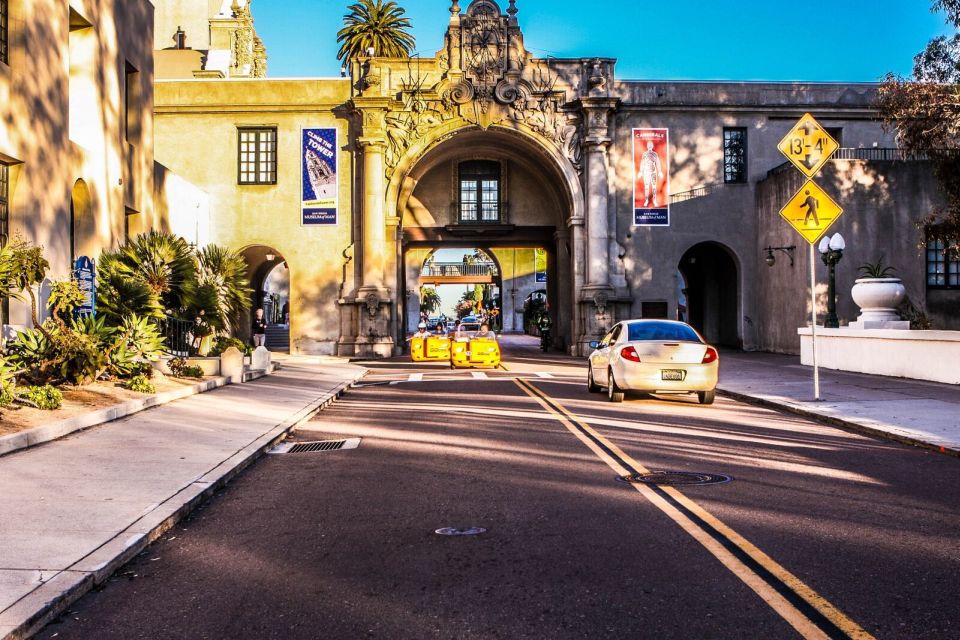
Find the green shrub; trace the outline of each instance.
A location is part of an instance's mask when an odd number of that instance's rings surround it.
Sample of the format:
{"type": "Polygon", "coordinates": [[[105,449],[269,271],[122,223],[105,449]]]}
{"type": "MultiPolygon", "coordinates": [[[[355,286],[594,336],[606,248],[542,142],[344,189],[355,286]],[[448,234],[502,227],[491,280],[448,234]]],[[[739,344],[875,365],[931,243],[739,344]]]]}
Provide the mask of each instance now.
{"type": "Polygon", "coordinates": [[[29,405],[42,410],[55,410],[61,407],[63,399],[62,393],[54,387],[50,385],[44,385],[42,386],[31,386],[24,389],[18,389],[17,394],[17,400],[22,403],[29,405]]]}
{"type": "Polygon", "coordinates": [[[215,340],[213,349],[209,352],[211,356],[217,357],[223,354],[229,348],[233,346],[246,356],[253,352],[253,348],[238,338],[222,336],[218,336],[215,340]]]}
{"type": "Polygon", "coordinates": [[[167,364],[174,377],[183,378],[200,378],[204,375],[201,367],[197,366],[189,366],[185,358],[179,357],[171,359],[167,364]]]}
{"type": "Polygon", "coordinates": [[[183,369],[182,377],[191,378],[202,378],[204,374],[203,369],[199,366],[188,366],[183,369]]]}
{"type": "Polygon", "coordinates": [[[12,405],[15,399],[16,379],[16,367],[0,355],[0,407],[8,407],[12,405]]]}
{"type": "Polygon", "coordinates": [[[124,386],[128,389],[135,392],[147,394],[151,394],[156,393],[156,389],[147,376],[140,374],[142,375],[136,375],[126,382],[124,386]]]}

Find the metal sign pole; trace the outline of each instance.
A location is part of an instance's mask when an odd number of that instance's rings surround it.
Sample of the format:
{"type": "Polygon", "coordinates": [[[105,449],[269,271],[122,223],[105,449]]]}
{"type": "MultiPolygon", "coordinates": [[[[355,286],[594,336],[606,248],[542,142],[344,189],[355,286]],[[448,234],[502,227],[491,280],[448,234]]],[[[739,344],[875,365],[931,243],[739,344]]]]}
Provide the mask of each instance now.
{"type": "Polygon", "coordinates": [[[820,387],[819,372],[817,350],[817,310],[816,287],[815,264],[815,252],[814,245],[810,243],[810,251],[809,255],[810,265],[811,295],[811,313],[812,321],[811,325],[814,375],[814,393],[816,402],[820,400],[820,387]]]}

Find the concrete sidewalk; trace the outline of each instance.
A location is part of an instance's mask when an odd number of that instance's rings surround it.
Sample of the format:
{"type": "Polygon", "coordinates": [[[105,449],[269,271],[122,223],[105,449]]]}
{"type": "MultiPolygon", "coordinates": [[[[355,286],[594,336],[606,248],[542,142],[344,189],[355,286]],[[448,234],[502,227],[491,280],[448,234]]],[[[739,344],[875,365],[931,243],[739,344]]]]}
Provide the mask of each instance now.
{"type": "Polygon", "coordinates": [[[800,364],[799,356],[787,356],[774,354],[725,352],[721,354],[721,364],[719,392],[732,398],[784,410],[869,434],[960,455],[960,386],[821,369],[821,402],[814,402],[813,368],[800,364]]]}
{"type": "Polygon", "coordinates": [[[366,372],[361,367],[314,358],[285,358],[282,371],[248,384],[234,385],[167,405],[0,458],[0,616],[0,638],[10,640],[28,637],[65,609],[75,599],[106,578],[264,452],[290,429],[305,421],[366,372]]]}

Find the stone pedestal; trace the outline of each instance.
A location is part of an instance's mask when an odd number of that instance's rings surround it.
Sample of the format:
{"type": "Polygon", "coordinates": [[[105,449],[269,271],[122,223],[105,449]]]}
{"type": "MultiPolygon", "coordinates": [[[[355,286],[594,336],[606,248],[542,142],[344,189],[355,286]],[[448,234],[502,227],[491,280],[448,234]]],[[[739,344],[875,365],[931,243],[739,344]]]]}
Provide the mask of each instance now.
{"type": "Polygon", "coordinates": [[[229,347],[220,357],[220,369],[221,375],[227,378],[229,384],[238,384],[243,383],[244,363],[244,356],[236,347],[229,347]]]}

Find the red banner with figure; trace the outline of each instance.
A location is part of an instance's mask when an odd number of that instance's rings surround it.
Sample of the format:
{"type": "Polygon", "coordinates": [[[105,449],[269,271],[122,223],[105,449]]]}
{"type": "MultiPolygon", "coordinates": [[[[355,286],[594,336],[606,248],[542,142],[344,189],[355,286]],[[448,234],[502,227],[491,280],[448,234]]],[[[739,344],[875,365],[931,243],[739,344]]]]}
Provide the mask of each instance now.
{"type": "Polygon", "coordinates": [[[633,130],[634,188],[634,226],[670,226],[669,210],[669,131],[664,128],[638,128],[633,130]]]}

